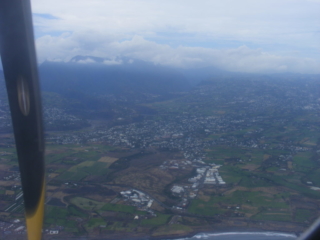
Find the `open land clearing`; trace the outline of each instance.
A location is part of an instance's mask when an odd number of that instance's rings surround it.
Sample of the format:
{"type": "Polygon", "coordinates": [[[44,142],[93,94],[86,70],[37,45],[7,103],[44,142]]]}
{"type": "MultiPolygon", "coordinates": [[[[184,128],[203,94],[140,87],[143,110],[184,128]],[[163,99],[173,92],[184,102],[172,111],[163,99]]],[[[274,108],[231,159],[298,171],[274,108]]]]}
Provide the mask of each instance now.
{"type": "Polygon", "coordinates": [[[102,157],[97,161],[100,162],[110,163],[110,165],[114,162],[118,160],[118,158],[116,158],[105,156],[106,157],[102,157]]]}

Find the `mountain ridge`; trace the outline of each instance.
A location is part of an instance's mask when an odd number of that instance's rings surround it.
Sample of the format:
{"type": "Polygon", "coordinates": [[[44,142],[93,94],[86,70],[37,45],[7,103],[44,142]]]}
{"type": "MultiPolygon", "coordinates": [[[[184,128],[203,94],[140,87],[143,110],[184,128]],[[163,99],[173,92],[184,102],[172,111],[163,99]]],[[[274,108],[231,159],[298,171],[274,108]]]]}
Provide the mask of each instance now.
{"type": "Polygon", "coordinates": [[[176,70],[171,68],[152,64],[140,60],[123,58],[109,59],[100,58],[88,56],[76,56],[68,62],[54,62],[46,61],[39,66],[39,71],[41,79],[42,89],[45,91],[51,91],[60,93],[64,93],[66,89],[72,89],[78,91],[89,93],[108,94],[122,94],[129,91],[130,92],[160,94],[165,94],[169,92],[184,91],[188,89],[189,85],[187,80],[183,74],[176,70]]]}

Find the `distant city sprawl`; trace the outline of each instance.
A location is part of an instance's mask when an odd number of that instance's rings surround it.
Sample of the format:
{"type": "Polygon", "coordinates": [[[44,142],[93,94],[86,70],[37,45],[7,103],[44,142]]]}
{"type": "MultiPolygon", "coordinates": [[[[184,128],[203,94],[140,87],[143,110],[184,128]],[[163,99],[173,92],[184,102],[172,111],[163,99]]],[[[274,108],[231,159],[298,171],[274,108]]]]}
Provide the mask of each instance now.
{"type": "MultiPolygon", "coordinates": [[[[320,104],[318,95],[319,83],[311,76],[294,79],[287,78],[263,77],[255,79],[239,78],[215,79],[201,82],[188,91],[157,94],[146,92],[139,94],[132,92],[117,94],[68,95],[61,93],[43,92],[46,133],[47,200],[44,236],[58,235],[65,238],[77,236],[99,237],[104,236],[138,237],[157,236],[163,237],[178,236],[220,229],[252,229],[300,233],[309,226],[319,214],[320,197],[319,132],[319,116],[320,104]],[[97,105],[86,105],[88,98],[97,105]]],[[[1,99],[1,121],[0,175],[1,213],[0,228],[4,236],[22,236],[25,231],[22,209],[23,200],[13,138],[10,132],[10,116],[5,99],[1,99]]]]}

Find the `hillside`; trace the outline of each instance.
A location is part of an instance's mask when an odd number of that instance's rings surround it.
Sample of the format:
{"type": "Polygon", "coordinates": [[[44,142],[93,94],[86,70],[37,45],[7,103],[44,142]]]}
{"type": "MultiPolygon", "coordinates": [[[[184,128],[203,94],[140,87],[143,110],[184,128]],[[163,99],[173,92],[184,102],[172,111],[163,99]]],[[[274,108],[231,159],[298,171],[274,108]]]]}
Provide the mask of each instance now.
{"type": "Polygon", "coordinates": [[[189,85],[184,75],[178,71],[168,67],[159,66],[143,61],[123,58],[114,60],[85,56],[76,56],[68,62],[49,62],[47,61],[40,65],[39,69],[43,90],[58,93],[66,94],[70,91],[77,91],[85,93],[108,94],[142,93],[159,94],[166,94],[171,92],[184,91],[188,89],[189,85]]]}

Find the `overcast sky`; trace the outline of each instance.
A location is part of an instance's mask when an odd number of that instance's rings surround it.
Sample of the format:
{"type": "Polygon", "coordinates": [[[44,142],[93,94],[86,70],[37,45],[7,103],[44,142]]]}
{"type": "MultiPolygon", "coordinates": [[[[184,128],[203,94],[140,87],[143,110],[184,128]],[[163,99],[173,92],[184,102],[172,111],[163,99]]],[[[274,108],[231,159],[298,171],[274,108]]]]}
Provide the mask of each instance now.
{"type": "Polygon", "coordinates": [[[87,55],[110,58],[125,56],[155,62],[153,63],[181,67],[192,67],[213,66],[232,71],[251,72],[287,72],[320,73],[320,0],[192,0],[60,0],[31,0],[35,30],[36,42],[39,63],[47,59],[57,61],[69,61],[74,55],[87,55]]]}

